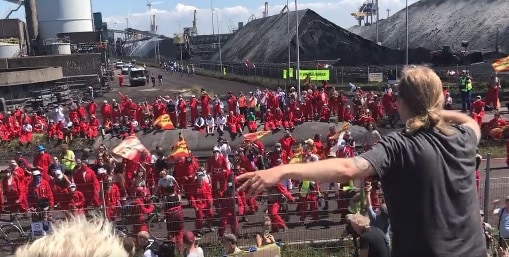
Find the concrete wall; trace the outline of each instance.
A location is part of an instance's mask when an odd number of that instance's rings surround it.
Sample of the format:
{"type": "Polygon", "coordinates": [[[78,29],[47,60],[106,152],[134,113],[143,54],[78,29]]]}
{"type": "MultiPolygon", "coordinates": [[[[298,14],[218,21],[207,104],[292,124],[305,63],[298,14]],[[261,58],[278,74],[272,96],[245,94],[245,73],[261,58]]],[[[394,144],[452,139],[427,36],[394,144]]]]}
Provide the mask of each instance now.
{"type": "Polygon", "coordinates": [[[24,85],[25,84],[41,83],[49,81],[55,81],[63,78],[62,67],[43,67],[45,68],[14,70],[0,70],[0,86],[24,85]]]}
{"type": "Polygon", "coordinates": [[[9,69],[25,67],[62,67],[63,77],[96,74],[100,74],[101,64],[101,53],[93,53],[91,54],[58,55],[48,56],[34,56],[6,59],[0,59],[0,69],[9,69]]]}

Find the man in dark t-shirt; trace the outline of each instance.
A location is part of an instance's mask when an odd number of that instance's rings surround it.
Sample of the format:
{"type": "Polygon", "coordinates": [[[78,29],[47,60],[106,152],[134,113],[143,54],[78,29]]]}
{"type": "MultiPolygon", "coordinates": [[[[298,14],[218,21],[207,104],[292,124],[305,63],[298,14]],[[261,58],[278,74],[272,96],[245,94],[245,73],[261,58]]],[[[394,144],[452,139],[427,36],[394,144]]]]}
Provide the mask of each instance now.
{"type": "Polygon", "coordinates": [[[369,162],[381,179],[382,186],[389,211],[393,236],[392,252],[394,256],[462,256],[477,257],[486,256],[483,231],[480,226],[479,207],[475,183],[474,167],[475,167],[476,136],[473,130],[466,126],[453,126],[454,134],[447,136],[433,129],[409,136],[404,133],[391,133],[385,137],[369,151],[359,156],[369,162]]]}
{"type": "Polygon", "coordinates": [[[355,232],[360,235],[359,244],[360,242],[359,256],[366,257],[390,257],[390,249],[388,241],[387,241],[384,233],[378,228],[369,226],[370,222],[369,217],[364,216],[358,213],[356,214],[349,214],[346,218],[349,223],[355,232]]]}

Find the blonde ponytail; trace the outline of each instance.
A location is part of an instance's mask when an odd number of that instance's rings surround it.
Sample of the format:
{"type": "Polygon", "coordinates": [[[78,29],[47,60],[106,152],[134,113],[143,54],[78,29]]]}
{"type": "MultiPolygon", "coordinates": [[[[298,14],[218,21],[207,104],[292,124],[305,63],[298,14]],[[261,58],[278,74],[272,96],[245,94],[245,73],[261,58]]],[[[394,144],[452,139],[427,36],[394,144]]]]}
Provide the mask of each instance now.
{"type": "Polygon", "coordinates": [[[446,124],[440,115],[438,109],[428,110],[426,115],[418,115],[411,118],[406,122],[406,128],[405,132],[411,135],[417,132],[422,129],[430,129],[435,128],[443,134],[447,135],[451,135],[453,132],[448,124],[446,124]]]}

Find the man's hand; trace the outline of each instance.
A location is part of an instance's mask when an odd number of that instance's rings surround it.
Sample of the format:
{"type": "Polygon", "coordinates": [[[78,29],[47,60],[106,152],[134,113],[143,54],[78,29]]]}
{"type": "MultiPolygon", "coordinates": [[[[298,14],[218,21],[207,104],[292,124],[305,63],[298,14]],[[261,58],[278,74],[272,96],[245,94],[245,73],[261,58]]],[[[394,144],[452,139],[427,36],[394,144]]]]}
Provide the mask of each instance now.
{"type": "Polygon", "coordinates": [[[253,197],[258,195],[267,189],[273,186],[280,182],[282,178],[282,172],[280,168],[284,166],[278,166],[271,169],[258,171],[254,172],[244,173],[246,174],[241,175],[237,178],[239,182],[245,182],[239,187],[238,191],[244,191],[248,197],[253,197]]]}

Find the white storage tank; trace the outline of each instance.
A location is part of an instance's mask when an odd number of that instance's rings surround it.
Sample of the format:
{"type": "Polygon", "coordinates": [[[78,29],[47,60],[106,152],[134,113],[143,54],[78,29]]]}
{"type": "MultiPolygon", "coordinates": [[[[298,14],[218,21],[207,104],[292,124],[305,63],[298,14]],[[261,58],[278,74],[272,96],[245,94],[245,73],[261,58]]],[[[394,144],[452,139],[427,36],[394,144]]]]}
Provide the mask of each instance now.
{"type": "Polygon", "coordinates": [[[53,43],[48,45],[47,45],[50,49],[51,54],[56,55],[69,55],[71,54],[71,50],[70,43],[53,43]]]}
{"type": "Polygon", "coordinates": [[[0,59],[7,58],[12,58],[18,56],[20,49],[19,45],[18,44],[14,44],[4,43],[0,42],[0,59]]]}
{"type": "Polygon", "coordinates": [[[89,32],[93,31],[92,11],[91,0],[40,0],[36,2],[37,14],[39,26],[39,35],[42,40],[56,39],[58,33],[85,32],[89,32]]]}

